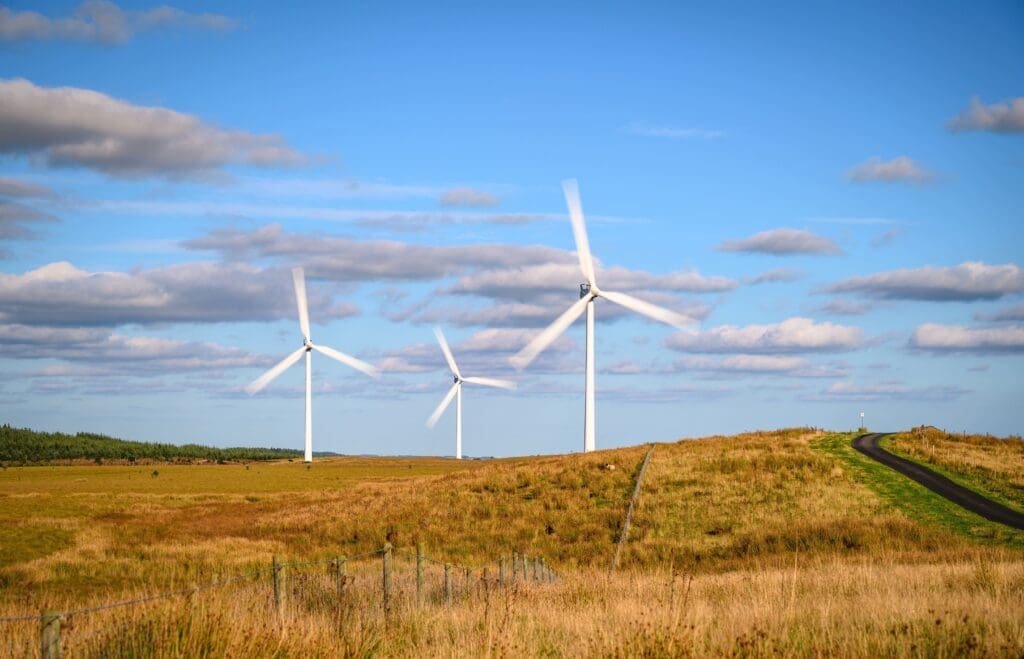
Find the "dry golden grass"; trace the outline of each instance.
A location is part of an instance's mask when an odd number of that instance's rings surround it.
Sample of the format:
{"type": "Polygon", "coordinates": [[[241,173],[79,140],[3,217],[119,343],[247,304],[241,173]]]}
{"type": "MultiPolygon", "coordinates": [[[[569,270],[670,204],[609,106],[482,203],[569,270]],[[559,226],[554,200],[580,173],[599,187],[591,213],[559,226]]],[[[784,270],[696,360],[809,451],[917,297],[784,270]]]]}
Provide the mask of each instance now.
{"type": "MultiPolygon", "coordinates": [[[[321,572],[291,575],[284,616],[276,616],[267,580],[195,595],[189,599],[73,618],[63,634],[64,648],[73,656],[441,656],[592,656],[596,657],[673,656],[849,656],[868,657],[1019,656],[1024,650],[1024,561],[1014,560],[912,565],[878,562],[867,565],[839,563],[802,567],[797,560],[787,569],[698,574],[656,569],[614,574],[590,570],[570,573],[555,585],[516,585],[505,590],[475,581],[468,593],[459,583],[452,606],[444,605],[438,572],[427,575],[427,602],[419,607],[412,601],[411,566],[400,567],[406,576],[401,595],[387,620],[382,613],[376,564],[366,564],[339,600],[332,579],[321,572]]],[[[12,641],[29,656],[38,652],[33,640],[23,647],[0,631],[0,648],[12,641]]]]}
{"type": "MultiPolygon", "coordinates": [[[[644,446],[578,455],[487,461],[367,458],[322,460],[309,469],[300,464],[160,466],[158,476],[148,467],[37,467],[0,470],[0,617],[49,608],[68,610],[202,583],[268,566],[272,555],[304,561],[365,553],[388,541],[405,550],[420,540],[437,559],[476,565],[513,551],[543,556],[565,577],[555,586],[475,593],[452,607],[402,605],[387,627],[379,613],[379,564],[352,565],[356,582],[339,610],[329,576],[294,574],[292,606],[282,629],[275,622],[267,583],[229,586],[170,604],[78,617],[73,630],[85,654],[155,654],[159,656],[411,654],[440,655],[502,655],[841,654],[1001,654],[1022,649],[1022,552],[973,542],[962,534],[907,517],[848,471],[849,465],[820,447],[823,434],[807,428],[657,445],[647,473],[623,563],[628,573],[605,578],[644,446]],[[127,633],[102,631],[126,615],[127,633]]],[[[407,557],[396,565],[406,598],[412,586],[407,557]]],[[[432,564],[429,578],[436,600],[440,569],[432,564]]]]}
{"type": "Polygon", "coordinates": [[[887,440],[886,449],[932,467],[951,478],[1010,507],[1024,512],[1024,441],[1019,437],[1002,438],[986,435],[953,434],[928,426],[922,426],[905,433],[900,433],[887,440]]]}

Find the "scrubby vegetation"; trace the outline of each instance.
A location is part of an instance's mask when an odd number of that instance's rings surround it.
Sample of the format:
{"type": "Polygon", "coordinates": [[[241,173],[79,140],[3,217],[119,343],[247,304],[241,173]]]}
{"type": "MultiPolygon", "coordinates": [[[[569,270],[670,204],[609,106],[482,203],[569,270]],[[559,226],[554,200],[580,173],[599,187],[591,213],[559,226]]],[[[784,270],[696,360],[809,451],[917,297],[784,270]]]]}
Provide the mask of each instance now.
{"type": "MultiPolygon", "coordinates": [[[[1024,652],[1024,533],[982,533],[918,491],[905,492],[899,476],[848,448],[850,436],[792,429],[657,445],[647,471],[620,573],[607,573],[644,446],[575,455],[476,461],[424,458],[331,458],[307,466],[286,461],[245,465],[160,465],[158,478],[142,466],[20,467],[0,471],[0,527],[15,530],[0,557],[0,617],[45,608],[70,609],[219,579],[259,569],[260,579],[169,602],[75,620],[79,654],[182,656],[426,655],[518,656],[817,655],[893,656],[1018,655],[1024,652]],[[438,599],[442,567],[431,562],[426,579],[434,593],[423,608],[404,604],[386,625],[380,609],[380,560],[351,563],[347,602],[336,602],[333,576],[321,567],[290,576],[288,613],[279,621],[274,614],[267,575],[272,556],[314,562],[373,551],[386,541],[407,552],[420,541],[434,559],[478,566],[513,551],[544,557],[562,577],[557,584],[497,591],[493,562],[486,587],[475,571],[472,595],[460,594],[450,609],[438,599]]],[[[395,562],[408,595],[413,567],[401,553],[395,562]]]]}
{"type": "Polygon", "coordinates": [[[268,448],[217,448],[192,444],[180,445],[129,441],[98,434],[81,432],[73,434],[39,432],[25,428],[15,428],[5,424],[0,427],[0,463],[20,465],[77,461],[112,462],[134,462],[139,461],[174,462],[210,461],[214,462],[270,460],[301,457],[301,452],[296,450],[268,448]]]}
{"type": "Polygon", "coordinates": [[[947,432],[931,426],[922,426],[905,433],[897,434],[883,441],[883,446],[894,453],[926,465],[951,479],[963,485],[1016,510],[1024,511],[1024,439],[1018,436],[1002,438],[989,435],[957,434],[947,432]]]}

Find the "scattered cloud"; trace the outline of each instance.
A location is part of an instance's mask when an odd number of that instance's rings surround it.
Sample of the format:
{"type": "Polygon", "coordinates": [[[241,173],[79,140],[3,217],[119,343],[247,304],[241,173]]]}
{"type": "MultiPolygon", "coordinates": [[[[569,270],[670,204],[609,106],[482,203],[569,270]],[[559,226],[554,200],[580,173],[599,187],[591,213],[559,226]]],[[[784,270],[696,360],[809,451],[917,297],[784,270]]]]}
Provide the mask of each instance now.
{"type": "Polygon", "coordinates": [[[726,325],[699,331],[681,331],[664,340],[664,346],[683,352],[702,353],[780,354],[787,353],[836,352],[854,350],[864,343],[862,331],[858,328],[825,322],[817,323],[809,318],[794,317],[776,324],[752,325],[741,327],[726,325]]]}
{"type": "MultiPolygon", "coordinates": [[[[55,262],[20,275],[0,273],[0,322],[24,325],[67,326],[110,326],[175,322],[226,322],[294,318],[296,313],[290,273],[283,269],[261,269],[245,264],[185,263],[154,269],[129,272],[86,272],[67,262],[55,262]]],[[[337,302],[319,286],[309,289],[311,314],[316,322],[353,315],[359,312],[354,305],[337,302]]]]}
{"type": "Polygon", "coordinates": [[[734,252],[759,253],[777,255],[808,254],[827,255],[835,255],[842,254],[842,249],[833,241],[805,230],[786,228],[780,228],[757,233],[744,239],[732,239],[723,241],[716,247],[719,251],[734,252]]]}
{"type": "Polygon", "coordinates": [[[176,28],[207,30],[222,32],[238,27],[235,20],[222,15],[206,13],[194,14],[165,5],[146,10],[126,11],[115,4],[104,0],[87,0],[79,5],[71,15],[52,19],[32,10],[18,11],[0,6],[0,41],[36,40],[61,40],[110,45],[122,44],[132,39],[136,34],[157,29],[176,28]]]}
{"type": "Polygon", "coordinates": [[[71,87],[43,88],[23,79],[0,80],[0,153],[30,154],[51,167],[78,166],[93,169],[115,177],[132,178],[159,176],[171,179],[202,178],[218,174],[228,165],[245,165],[263,167],[300,165],[307,159],[291,148],[278,136],[228,130],[206,123],[193,116],[162,108],[138,106],[91,90],[71,87]]]}
{"type": "Polygon", "coordinates": [[[37,232],[30,226],[34,224],[57,221],[54,216],[17,202],[0,199],[0,240],[8,240],[32,238],[38,236],[37,232]]]}
{"type": "Polygon", "coordinates": [[[1024,97],[1016,97],[1000,103],[985,105],[975,96],[971,101],[968,109],[955,117],[948,123],[948,129],[953,132],[982,131],[1005,134],[1024,132],[1024,97]]]}
{"type": "Polygon", "coordinates": [[[854,316],[863,315],[873,308],[872,304],[865,302],[857,302],[841,298],[836,298],[820,306],[818,310],[831,315],[854,316]]]}
{"type": "Polygon", "coordinates": [[[72,368],[66,365],[48,366],[29,375],[46,377],[169,374],[177,372],[231,369],[243,367],[266,367],[272,365],[274,358],[212,343],[139,336],[127,336],[100,328],[76,328],[42,327],[16,324],[0,323],[0,357],[21,359],[57,359],[77,365],[72,368]]]}
{"type": "Polygon", "coordinates": [[[1024,272],[1016,264],[989,265],[982,262],[966,262],[956,266],[946,267],[927,266],[915,269],[904,269],[863,276],[850,277],[826,287],[825,291],[831,293],[859,293],[878,299],[920,300],[927,301],[962,301],[993,300],[1009,295],[1024,292],[1024,272]]]}
{"type": "Polygon", "coordinates": [[[632,122],[625,127],[625,131],[630,134],[651,137],[673,139],[700,139],[709,140],[724,137],[725,133],[720,130],[712,130],[697,128],[684,128],[653,125],[641,122],[632,122]]]}
{"type": "Polygon", "coordinates": [[[308,275],[336,281],[430,281],[482,268],[520,267],[535,264],[557,262],[574,263],[575,257],[569,252],[549,247],[502,244],[487,244],[440,246],[425,245],[391,240],[361,240],[335,235],[286,232],[278,224],[251,229],[228,227],[211,230],[206,236],[182,242],[184,247],[191,250],[219,252],[230,260],[277,258],[289,263],[300,262],[306,266],[308,275]]]}
{"type": "Polygon", "coordinates": [[[880,247],[890,245],[895,242],[902,232],[898,229],[891,229],[871,239],[870,244],[873,247],[880,247]]]}
{"type": "Polygon", "coordinates": [[[975,319],[981,321],[1003,322],[1024,321],[1024,305],[1016,305],[1018,306],[1007,307],[999,310],[993,313],[981,313],[975,314],[975,319]]]}
{"type": "Polygon", "coordinates": [[[884,182],[888,183],[903,182],[917,184],[924,184],[936,180],[935,174],[927,170],[919,163],[906,156],[898,156],[887,162],[878,157],[873,157],[863,163],[852,168],[846,172],[845,177],[849,181],[858,183],[869,182],[884,182]]]}
{"type": "Polygon", "coordinates": [[[840,401],[878,401],[901,400],[928,401],[940,402],[951,401],[971,391],[954,385],[936,385],[919,388],[911,387],[899,382],[892,382],[859,384],[847,381],[833,383],[817,394],[805,397],[808,400],[827,402],[840,401]]]}
{"type": "Polygon", "coordinates": [[[723,376],[752,375],[768,375],[816,378],[842,377],[846,375],[845,369],[834,366],[826,366],[812,362],[803,357],[788,355],[740,354],[718,359],[700,356],[688,356],[677,359],[673,364],[673,371],[680,372],[698,371],[723,376]]]}
{"type": "Polygon", "coordinates": [[[444,206],[492,207],[498,205],[499,201],[497,197],[491,193],[466,187],[448,189],[441,195],[440,204],[444,206]]]}
{"type": "MultiPolygon", "coordinates": [[[[578,265],[570,253],[564,251],[565,257],[556,262],[528,265],[512,268],[491,269],[463,276],[446,291],[451,293],[477,295],[496,298],[520,300],[544,293],[562,293],[576,289],[581,278],[578,265]]],[[[616,266],[608,268],[597,268],[597,279],[603,289],[618,291],[665,291],[695,293],[712,293],[729,291],[738,287],[738,282],[728,278],[702,275],[696,272],[676,272],[660,275],[616,266]]]]}
{"type": "Polygon", "coordinates": [[[214,216],[235,218],[266,219],[297,218],[349,223],[358,226],[412,232],[425,230],[432,227],[458,225],[522,225],[544,221],[564,222],[565,214],[541,213],[510,213],[451,211],[425,211],[348,209],[318,206],[206,201],[140,201],[107,200],[94,203],[93,207],[113,212],[135,215],[214,216]]]}
{"type": "Polygon", "coordinates": [[[938,353],[1011,353],[1024,352],[1024,325],[1015,325],[1006,327],[984,328],[973,328],[956,325],[948,325],[930,323],[920,325],[916,328],[909,342],[910,348],[938,353]]]}
{"type": "Polygon", "coordinates": [[[51,189],[42,185],[9,177],[0,177],[0,196],[7,197],[32,198],[52,198],[56,196],[55,192],[51,189]]]}
{"type": "Polygon", "coordinates": [[[796,281],[804,277],[804,273],[800,270],[791,268],[780,268],[767,271],[758,275],[748,279],[746,283],[753,285],[768,283],[776,283],[796,281]]]}

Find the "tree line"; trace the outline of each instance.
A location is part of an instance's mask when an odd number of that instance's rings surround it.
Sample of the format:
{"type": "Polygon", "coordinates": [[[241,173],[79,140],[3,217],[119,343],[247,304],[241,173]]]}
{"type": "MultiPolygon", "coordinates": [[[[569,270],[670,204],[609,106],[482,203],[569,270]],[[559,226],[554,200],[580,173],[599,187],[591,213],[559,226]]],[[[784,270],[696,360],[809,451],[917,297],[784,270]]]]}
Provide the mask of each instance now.
{"type": "Polygon", "coordinates": [[[11,464],[28,464],[80,460],[90,460],[100,463],[104,461],[125,461],[150,460],[162,462],[191,461],[238,462],[294,458],[302,456],[299,450],[271,448],[218,448],[193,444],[176,445],[172,444],[131,441],[94,433],[80,432],[73,434],[40,432],[25,428],[16,428],[4,423],[0,428],[0,462],[11,464]]]}

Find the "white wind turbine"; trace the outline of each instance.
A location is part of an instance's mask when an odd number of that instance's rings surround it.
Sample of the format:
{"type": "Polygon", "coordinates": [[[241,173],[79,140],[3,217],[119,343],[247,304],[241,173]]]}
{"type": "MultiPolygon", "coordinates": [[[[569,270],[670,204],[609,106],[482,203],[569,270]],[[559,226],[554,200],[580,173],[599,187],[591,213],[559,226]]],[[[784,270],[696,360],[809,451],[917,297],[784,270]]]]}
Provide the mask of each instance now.
{"type": "Polygon", "coordinates": [[[363,361],[328,347],[314,344],[311,340],[304,272],[302,267],[292,268],[292,273],[299,319],[304,344],[246,387],[246,391],[251,395],[258,392],[305,355],[305,431],[304,458],[305,462],[312,462],[311,350],[315,350],[331,358],[374,377],[379,375],[375,367],[363,361]]]}
{"type": "Polygon", "coordinates": [[[455,455],[456,459],[462,459],[462,383],[468,383],[507,389],[515,389],[515,383],[507,380],[479,377],[463,377],[457,366],[450,349],[440,328],[435,327],[434,332],[436,336],[454,379],[454,383],[442,401],[427,420],[426,424],[428,428],[433,428],[441,416],[450,404],[453,398],[456,398],[456,438],[455,455]]]}
{"type": "Polygon", "coordinates": [[[595,451],[595,374],[594,351],[594,299],[601,297],[635,312],[681,329],[694,321],[678,313],[658,306],[624,293],[601,290],[596,283],[594,263],[590,250],[576,179],[563,181],[563,189],[569,210],[579,262],[586,283],[580,284],[580,299],[570,307],[550,325],[536,336],[518,353],[510,359],[515,368],[522,369],[554,341],[586,310],[587,315],[586,326],[585,397],[584,430],[584,452],[595,451]]]}

